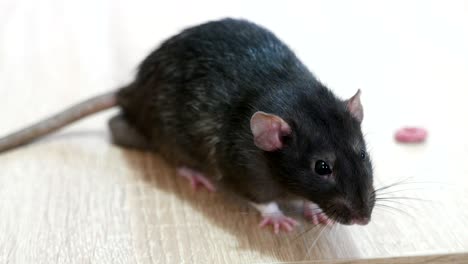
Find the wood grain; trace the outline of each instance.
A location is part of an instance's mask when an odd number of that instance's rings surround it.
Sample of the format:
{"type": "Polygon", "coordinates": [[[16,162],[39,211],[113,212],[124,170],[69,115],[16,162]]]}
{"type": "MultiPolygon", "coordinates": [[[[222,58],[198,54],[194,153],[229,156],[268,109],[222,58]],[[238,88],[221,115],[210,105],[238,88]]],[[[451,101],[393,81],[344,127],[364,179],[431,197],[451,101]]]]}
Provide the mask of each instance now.
{"type": "Polygon", "coordinates": [[[161,41],[186,26],[224,16],[245,17],[269,27],[288,43],[314,72],[343,98],[351,96],[357,88],[362,88],[365,111],[364,129],[375,165],[376,188],[398,182],[402,184],[389,188],[386,196],[399,197],[376,208],[371,224],[364,227],[352,226],[316,227],[304,222],[294,233],[275,236],[269,230],[258,229],[259,215],[233,198],[219,193],[193,192],[158,155],[121,149],[110,144],[106,123],[116,110],[94,116],[35,143],[0,155],[0,263],[468,263],[468,129],[466,99],[468,95],[468,11],[465,1],[357,1],[337,3],[329,1],[268,2],[268,11],[261,1],[220,2],[216,1],[170,2],[139,1],[61,1],[5,0],[0,3],[0,136],[9,133],[79,101],[126,83],[133,75],[138,62],[161,41]],[[398,145],[392,140],[393,131],[406,124],[422,125],[430,131],[426,144],[410,146],[398,145]]]}

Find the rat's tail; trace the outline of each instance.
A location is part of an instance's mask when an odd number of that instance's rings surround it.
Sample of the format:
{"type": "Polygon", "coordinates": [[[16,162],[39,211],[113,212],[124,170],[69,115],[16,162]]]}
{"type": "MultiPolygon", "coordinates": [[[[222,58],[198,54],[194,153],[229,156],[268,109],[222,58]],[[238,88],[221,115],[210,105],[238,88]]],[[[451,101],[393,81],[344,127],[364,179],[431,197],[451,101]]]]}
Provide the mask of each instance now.
{"type": "Polygon", "coordinates": [[[38,122],[21,130],[8,135],[0,139],[0,153],[28,143],[38,138],[55,131],[71,123],[95,113],[111,108],[117,105],[117,91],[112,91],[89,99],[66,109],[44,120],[38,122]]]}

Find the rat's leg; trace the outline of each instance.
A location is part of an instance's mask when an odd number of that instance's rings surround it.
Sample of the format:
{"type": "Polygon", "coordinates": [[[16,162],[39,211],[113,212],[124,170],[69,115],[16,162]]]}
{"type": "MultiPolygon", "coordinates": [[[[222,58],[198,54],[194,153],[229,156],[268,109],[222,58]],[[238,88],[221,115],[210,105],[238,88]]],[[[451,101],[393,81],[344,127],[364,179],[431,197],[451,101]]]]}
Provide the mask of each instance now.
{"type": "Polygon", "coordinates": [[[312,221],[313,224],[317,225],[321,223],[324,224],[332,224],[333,220],[329,219],[328,217],[321,209],[318,205],[312,202],[308,201],[304,201],[304,217],[309,220],[312,221]]]}
{"type": "Polygon", "coordinates": [[[143,150],[149,149],[149,144],[145,138],[141,134],[137,132],[135,128],[131,126],[125,118],[120,114],[115,116],[110,119],[108,124],[110,129],[113,143],[120,146],[129,148],[133,148],[143,150]]]}
{"type": "Polygon", "coordinates": [[[259,225],[260,227],[264,227],[272,224],[275,235],[279,233],[280,228],[288,232],[292,231],[295,226],[299,224],[297,221],[291,218],[284,215],[279,208],[276,202],[271,202],[269,203],[261,204],[251,203],[253,207],[255,207],[261,214],[263,218],[259,225]]]}
{"type": "MultiPolygon", "coordinates": [[[[111,131],[113,143],[120,146],[125,147],[138,149],[143,150],[147,150],[150,146],[146,139],[142,135],[138,133],[136,129],[130,125],[126,119],[120,114],[110,119],[109,123],[109,127],[111,131]]],[[[195,170],[191,169],[187,167],[180,167],[176,170],[178,174],[186,178],[190,181],[191,186],[196,190],[199,186],[203,186],[210,191],[215,191],[215,188],[211,181],[201,173],[195,170]]]]}
{"type": "Polygon", "coordinates": [[[177,174],[189,180],[190,184],[195,191],[200,186],[204,187],[208,190],[212,192],[216,191],[216,189],[213,183],[205,176],[200,172],[187,167],[182,166],[177,168],[177,174]]]}

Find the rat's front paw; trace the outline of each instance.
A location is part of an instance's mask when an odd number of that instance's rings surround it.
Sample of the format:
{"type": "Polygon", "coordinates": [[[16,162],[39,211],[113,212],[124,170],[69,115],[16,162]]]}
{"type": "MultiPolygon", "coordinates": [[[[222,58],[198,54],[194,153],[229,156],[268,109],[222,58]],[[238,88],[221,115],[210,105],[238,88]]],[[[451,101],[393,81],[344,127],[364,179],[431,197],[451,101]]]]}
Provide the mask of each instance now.
{"type": "Polygon", "coordinates": [[[291,218],[286,216],[281,213],[282,214],[264,215],[262,220],[259,225],[260,227],[264,227],[269,225],[273,226],[274,233],[277,234],[279,233],[280,229],[282,229],[287,232],[293,231],[294,227],[298,225],[297,221],[291,218]]]}
{"type": "Polygon", "coordinates": [[[315,225],[322,224],[329,225],[327,224],[332,224],[335,222],[329,218],[328,217],[320,208],[317,204],[310,202],[304,202],[304,217],[309,220],[315,225]]]}

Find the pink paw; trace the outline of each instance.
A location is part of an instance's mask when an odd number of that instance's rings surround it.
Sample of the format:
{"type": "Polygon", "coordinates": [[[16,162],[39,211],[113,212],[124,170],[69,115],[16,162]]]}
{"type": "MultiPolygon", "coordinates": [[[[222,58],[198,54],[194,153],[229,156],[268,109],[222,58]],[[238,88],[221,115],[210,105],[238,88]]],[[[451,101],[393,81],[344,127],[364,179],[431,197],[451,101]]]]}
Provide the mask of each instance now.
{"type": "Polygon", "coordinates": [[[197,171],[190,169],[186,167],[179,167],[177,170],[177,174],[189,180],[192,189],[196,190],[201,186],[205,187],[208,191],[212,192],[216,191],[216,189],[210,180],[206,178],[203,174],[197,171]]]}
{"type": "Polygon", "coordinates": [[[304,217],[309,220],[315,225],[322,224],[328,225],[334,223],[334,221],[327,216],[320,208],[319,206],[313,203],[309,202],[305,202],[304,205],[304,217]]]}
{"type": "Polygon", "coordinates": [[[280,233],[279,232],[281,228],[287,232],[293,231],[294,227],[298,225],[298,222],[295,220],[282,214],[276,214],[272,215],[269,215],[263,216],[263,220],[260,222],[259,226],[262,228],[266,226],[271,225],[273,226],[274,233],[276,234],[280,233]]]}

